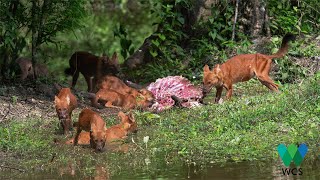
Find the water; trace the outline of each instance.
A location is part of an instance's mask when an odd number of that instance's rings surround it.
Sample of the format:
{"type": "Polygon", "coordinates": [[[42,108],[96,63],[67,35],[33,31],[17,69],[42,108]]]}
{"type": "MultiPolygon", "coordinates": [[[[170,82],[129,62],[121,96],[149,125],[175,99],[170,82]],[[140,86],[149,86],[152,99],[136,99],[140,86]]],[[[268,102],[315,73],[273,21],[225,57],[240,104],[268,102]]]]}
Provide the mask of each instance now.
{"type": "Polygon", "coordinates": [[[159,169],[155,172],[149,172],[124,171],[119,174],[111,176],[106,167],[96,166],[94,176],[86,177],[80,176],[76,169],[72,166],[65,167],[49,172],[40,171],[34,172],[20,172],[17,170],[10,170],[6,168],[2,168],[3,171],[0,171],[0,179],[39,179],[93,179],[97,180],[112,179],[181,179],[189,179],[193,180],[202,179],[233,179],[239,180],[278,179],[297,179],[320,180],[320,160],[316,160],[315,162],[308,164],[302,164],[301,166],[303,174],[299,176],[289,175],[283,175],[282,169],[283,167],[281,162],[279,161],[272,163],[251,162],[229,163],[223,165],[219,164],[215,164],[202,171],[198,171],[196,167],[190,167],[186,166],[182,167],[175,167],[167,166],[159,169]]]}

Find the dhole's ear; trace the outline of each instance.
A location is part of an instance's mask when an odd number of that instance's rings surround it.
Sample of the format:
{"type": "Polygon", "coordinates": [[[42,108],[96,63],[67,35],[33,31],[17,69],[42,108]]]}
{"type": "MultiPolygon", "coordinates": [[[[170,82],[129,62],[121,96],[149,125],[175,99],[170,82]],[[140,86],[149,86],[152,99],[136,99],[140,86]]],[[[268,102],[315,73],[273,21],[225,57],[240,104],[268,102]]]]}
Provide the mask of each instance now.
{"type": "Polygon", "coordinates": [[[124,114],[121,110],[118,114],[118,116],[120,119],[121,122],[124,118],[125,119],[126,116],[125,113],[124,114]]]}
{"type": "Polygon", "coordinates": [[[112,56],[111,61],[116,64],[118,63],[118,57],[116,52],[114,52],[112,56]]]}
{"type": "Polygon", "coordinates": [[[91,126],[90,133],[94,132],[93,131],[93,129],[96,129],[96,127],[95,123],[92,123],[91,126]]]}
{"type": "Polygon", "coordinates": [[[215,72],[217,73],[221,71],[220,64],[217,64],[213,70],[213,71],[217,71],[215,72]]]}
{"type": "Polygon", "coordinates": [[[208,65],[205,65],[203,69],[205,71],[203,72],[207,72],[211,70],[210,69],[208,65]]]}
{"type": "Polygon", "coordinates": [[[68,105],[70,105],[70,99],[69,95],[67,95],[66,100],[68,105]]]}
{"type": "Polygon", "coordinates": [[[130,111],[128,115],[130,121],[133,123],[135,122],[135,119],[133,113],[130,111]]]}
{"type": "Polygon", "coordinates": [[[61,101],[60,100],[56,95],[55,97],[55,101],[54,99],[55,104],[57,104],[61,101]]]}

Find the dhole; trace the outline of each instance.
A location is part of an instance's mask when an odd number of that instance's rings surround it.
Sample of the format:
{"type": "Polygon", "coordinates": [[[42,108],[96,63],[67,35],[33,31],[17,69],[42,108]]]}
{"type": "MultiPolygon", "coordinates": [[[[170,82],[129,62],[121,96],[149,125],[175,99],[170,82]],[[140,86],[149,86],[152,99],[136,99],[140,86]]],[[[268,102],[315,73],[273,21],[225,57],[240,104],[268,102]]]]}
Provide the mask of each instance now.
{"type": "Polygon", "coordinates": [[[273,91],[278,91],[278,85],[274,83],[272,79],[268,76],[271,68],[272,58],[280,58],[284,56],[288,51],[288,42],[296,39],[292,34],[288,34],[283,37],[281,46],[277,53],[272,55],[256,54],[244,54],[235,56],[228,60],[224,63],[220,65],[219,64],[214,67],[211,72],[208,65],[204,65],[203,88],[203,92],[204,96],[208,94],[211,91],[212,87],[216,87],[217,91],[215,101],[217,103],[221,97],[221,94],[224,87],[227,91],[226,95],[227,99],[231,99],[233,89],[232,85],[239,82],[247,81],[255,76],[258,78],[261,83],[273,91]]]}
{"type": "Polygon", "coordinates": [[[118,114],[119,119],[120,117],[120,124],[115,125],[107,129],[106,134],[107,143],[111,143],[120,140],[122,140],[127,137],[128,133],[136,131],[137,126],[133,115],[131,112],[127,115],[121,111],[118,114]]]}
{"type": "Polygon", "coordinates": [[[123,81],[118,78],[114,76],[107,75],[100,79],[99,83],[98,81],[97,89],[110,89],[116,91],[121,94],[130,94],[134,96],[135,97],[139,94],[138,90],[137,90],[126,85],[123,81]]]}
{"type": "Polygon", "coordinates": [[[111,101],[108,105],[108,106],[111,104],[129,109],[131,109],[135,107],[140,107],[144,108],[148,107],[152,105],[154,101],[154,96],[151,92],[146,89],[143,89],[137,90],[126,85],[123,81],[116,77],[112,76],[104,76],[99,82],[97,86],[99,90],[96,95],[96,97],[92,99],[92,104],[97,107],[97,102],[99,99],[103,99],[106,101],[111,101]]]}
{"type": "Polygon", "coordinates": [[[101,102],[106,107],[112,107],[110,108],[117,107],[121,107],[125,109],[132,109],[136,106],[136,102],[133,96],[129,94],[129,95],[126,96],[122,94],[116,92],[116,91],[104,89],[100,89],[95,95],[92,95],[91,103],[92,101],[92,106],[96,107],[100,107],[99,106],[98,102],[101,102]]]}
{"type": "Polygon", "coordinates": [[[106,139],[105,134],[106,136],[106,125],[104,121],[99,114],[91,110],[86,108],[81,111],[77,125],[77,132],[75,136],[74,143],[74,145],[77,145],[78,143],[79,136],[82,130],[89,132],[90,132],[90,144],[92,148],[93,148],[97,151],[101,151],[103,150],[105,145],[106,139]]]}
{"type": "Polygon", "coordinates": [[[64,132],[64,134],[67,134],[69,130],[72,126],[72,117],[71,119],[72,112],[77,106],[77,101],[76,97],[72,94],[70,88],[62,88],[58,94],[59,95],[55,96],[55,100],[54,101],[57,114],[64,132]]]}
{"type": "Polygon", "coordinates": [[[99,103],[97,102],[103,103],[105,107],[121,107],[128,110],[128,109],[141,108],[143,109],[149,107],[153,104],[154,97],[152,93],[149,91],[145,89],[139,90],[136,96],[136,97],[130,94],[122,95],[124,94],[119,93],[116,91],[109,89],[101,89],[94,95],[95,94],[90,94],[91,98],[92,106],[99,108],[99,103]]]}
{"type": "Polygon", "coordinates": [[[35,78],[35,74],[38,78],[38,76],[47,76],[49,73],[47,66],[43,64],[36,64],[34,69],[33,70],[32,62],[29,58],[21,57],[16,59],[16,64],[17,62],[19,66],[21,71],[21,80],[25,80],[28,77],[35,78]],[[35,70],[35,73],[34,71],[35,70]]]}
{"type": "Polygon", "coordinates": [[[120,66],[118,60],[117,54],[115,52],[113,55],[111,59],[108,57],[104,55],[101,57],[99,57],[87,52],[83,52],[79,51],[80,52],[75,52],[71,57],[69,61],[70,68],[66,68],[65,72],[67,75],[71,75],[73,76],[72,81],[72,88],[74,88],[76,84],[80,72],[82,73],[87,83],[89,92],[92,92],[94,87],[96,86],[96,82],[102,77],[107,74],[117,74],[120,70],[120,66]]]}
{"type": "MultiPolygon", "coordinates": [[[[131,112],[127,115],[126,116],[123,112],[120,112],[119,111],[118,116],[120,119],[120,124],[112,126],[106,130],[106,139],[108,144],[117,140],[121,140],[125,138],[129,133],[133,133],[137,132],[137,124],[132,113],[131,112]]],[[[90,133],[88,132],[81,132],[78,139],[78,144],[86,145],[90,144],[90,133]]],[[[74,142],[74,138],[72,138],[65,142],[65,144],[73,144],[74,142]]]]}

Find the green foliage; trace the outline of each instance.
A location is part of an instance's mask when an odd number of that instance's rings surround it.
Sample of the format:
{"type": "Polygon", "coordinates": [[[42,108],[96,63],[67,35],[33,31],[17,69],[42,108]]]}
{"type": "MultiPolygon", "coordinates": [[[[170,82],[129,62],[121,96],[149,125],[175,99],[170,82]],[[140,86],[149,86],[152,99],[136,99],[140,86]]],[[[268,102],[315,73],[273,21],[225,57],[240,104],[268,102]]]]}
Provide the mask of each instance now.
{"type": "MultiPolygon", "coordinates": [[[[38,133],[41,128],[43,125],[43,121],[41,120],[32,120],[32,122],[30,123],[23,123],[16,121],[10,122],[10,126],[6,125],[1,125],[0,128],[0,139],[1,137],[0,148],[1,150],[7,152],[16,152],[17,154],[24,155],[28,156],[28,153],[32,152],[34,153],[40,150],[42,153],[44,150],[49,151],[45,153],[52,152],[47,148],[49,148],[49,144],[50,140],[45,138],[44,139],[45,135],[43,133],[42,135],[38,133]]],[[[52,131],[49,132],[52,133],[52,131]]]]}
{"type": "Polygon", "coordinates": [[[121,53],[122,57],[125,59],[129,56],[134,53],[134,47],[132,47],[132,40],[129,40],[127,36],[128,35],[125,28],[120,24],[114,31],[114,36],[119,38],[120,39],[121,53]]]}
{"type": "MultiPolygon", "coordinates": [[[[307,77],[310,73],[307,68],[301,65],[298,64],[300,63],[295,62],[296,57],[302,57],[306,59],[310,59],[312,57],[319,56],[320,54],[320,48],[315,44],[318,42],[312,42],[313,36],[308,37],[307,35],[306,37],[302,38],[290,43],[289,56],[285,56],[284,58],[274,60],[276,67],[272,74],[274,74],[276,82],[277,81],[278,81],[283,84],[288,83],[293,83],[298,82],[307,77]]],[[[272,53],[275,53],[278,49],[281,42],[281,38],[277,37],[274,37],[270,40],[272,41],[270,49],[272,50],[272,53]]]]}
{"type": "Polygon", "coordinates": [[[287,32],[304,33],[319,32],[320,14],[316,7],[319,7],[320,2],[316,0],[294,1],[288,1],[270,0],[266,2],[269,10],[270,22],[271,30],[273,34],[283,34],[287,32]]]}
{"type": "MultiPolygon", "coordinates": [[[[224,49],[238,46],[239,44],[231,41],[232,26],[233,6],[227,6],[227,8],[222,8],[223,3],[218,3],[212,10],[213,15],[206,21],[201,21],[188,29],[190,19],[185,19],[185,17],[180,10],[182,9],[189,10],[193,9],[195,4],[194,2],[189,0],[179,1],[168,1],[158,0],[153,2],[151,12],[158,19],[154,24],[158,26],[158,31],[153,34],[153,38],[151,41],[151,47],[149,50],[150,55],[155,59],[155,62],[147,65],[148,66],[143,68],[149,70],[147,72],[138,70],[135,75],[139,76],[143,74],[142,82],[148,82],[160,77],[171,75],[182,75],[190,79],[200,79],[202,66],[206,63],[213,64],[223,62],[227,57],[224,49]]],[[[244,40],[241,45],[244,49],[248,47],[249,43],[243,35],[240,34],[236,37],[244,40]]]]}
{"type": "MultiPolygon", "coordinates": [[[[57,43],[54,39],[58,32],[67,32],[75,29],[81,27],[82,20],[86,14],[85,7],[86,1],[82,0],[76,1],[67,1],[63,0],[53,1],[46,0],[42,1],[38,0],[26,1],[20,1],[16,0],[12,1],[8,1],[0,0],[0,17],[1,15],[0,24],[0,42],[1,54],[5,57],[3,62],[2,71],[4,75],[14,73],[14,61],[25,47],[29,47],[31,42],[35,51],[42,43],[57,43]]],[[[32,54],[33,56],[37,54],[32,54]]]]}
{"type": "Polygon", "coordinates": [[[83,18],[86,16],[85,6],[87,2],[85,0],[71,1],[60,0],[58,1],[52,1],[44,0],[43,2],[36,0],[32,0],[32,7],[29,3],[24,6],[31,7],[26,9],[27,12],[31,12],[33,7],[35,9],[35,13],[28,17],[28,28],[34,31],[37,35],[36,42],[36,47],[44,43],[56,43],[53,38],[56,37],[57,32],[65,32],[72,31],[78,28],[82,27],[83,18]]]}
{"type": "MultiPolygon", "coordinates": [[[[217,63],[222,63],[233,55],[243,53],[256,53],[249,50],[251,44],[249,40],[250,34],[243,34],[240,29],[241,22],[239,21],[236,27],[235,41],[231,41],[232,28],[235,9],[234,5],[226,1],[222,1],[215,4],[211,7],[212,16],[205,20],[201,20],[188,29],[188,21],[191,19],[184,19],[183,11],[195,9],[194,4],[192,0],[176,1],[155,0],[152,4],[151,12],[157,18],[154,24],[158,26],[158,31],[154,32],[154,37],[151,42],[150,54],[156,62],[148,65],[143,69],[148,69],[147,73],[146,71],[138,70],[135,75],[148,74],[147,79],[143,78],[142,82],[148,82],[153,81],[155,77],[171,75],[182,75],[188,78],[197,77],[201,77],[201,70],[204,64],[213,65],[217,63]],[[168,70],[169,66],[173,68],[168,70]]],[[[287,1],[268,1],[267,5],[270,18],[270,27],[273,35],[283,35],[287,32],[296,33],[310,33],[318,31],[319,21],[319,13],[311,6],[319,4],[319,1],[309,0],[297,4],[287,1]]],[[[276,74],[278,80],[282,82],[293,82],[295,78],[305,77],[305,70],[291,61],[284,60],[278,63],[280,67],[285,72],[276,74]]],[[[307,46],[309,54],[314,54],[311,46],[307,46]]],[[[297,49],[302,48],[296,44],[297,49]]],[[[307,49],[302,51],[307,53],[307,49]]],[[[253,18],[248,18],[249,21],[253,18]]]]}

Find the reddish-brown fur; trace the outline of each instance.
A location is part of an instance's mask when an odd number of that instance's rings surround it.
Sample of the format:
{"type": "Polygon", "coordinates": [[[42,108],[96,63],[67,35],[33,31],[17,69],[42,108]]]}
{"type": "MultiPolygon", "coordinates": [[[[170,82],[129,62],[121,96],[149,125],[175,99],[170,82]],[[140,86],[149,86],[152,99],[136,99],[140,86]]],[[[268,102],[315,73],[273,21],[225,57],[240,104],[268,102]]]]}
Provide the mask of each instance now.
{"type": "Polygon", "coordinates": [[[98,101],[103,101],[107,108],[108,107],[112,107],[116,106],[121,107],[127,109],[132,109],[138,107],[143,109],[152,105],[154,100],[154,96],[151,92],[146,89],[137,90],[128,86],[122,81],[118,78],[113,76],[104,76],[99,82],[97,87],[99,90],[96,94],[92,99],[92,105],[96,107],[98,107],[98,101]]]}
{"type": "Polygon", "coordinates": [[[139,94],[138,90],[135,89],[128,86],[120,79],[114,76],[113,76],[107,75],[109,76],[103,76],[105,77],[101,78],[99,82],[98,81],[97,89],[110,89],[116,91],[121,94],[125,95],[126,94],[130,94],[134,96],[135,97],[139,94]]]}
{"type": "Polygon", "coordinates": [[[64,132],[64,134],[67,134],[69,130],[72,126],[72,112],[77,106],[77,99],[72,93],[70,89],[71,88],[62,88],[58,94],[55,98],[54,103],[55,101],[55,106],[57,114],[64,132]]]}
{"type": "Polygon", "coordinates": [[[73,89],[76,84],[77,80],[79,76],[80,71],[83,75],[87,83],[89,92],[93,92],[96,85],[96,82],[105,75],[108,74],[116,74],[119,72],[120,68],[117,55],[118,54],[114,53],[111,59],[105,55],[101,57],[99,57],[87,52],[83,52],[79,51],[74,53],[69,60],[70,68],[66,69],[65,72],[67,75],[71,75],[73,76],[72,83],[72,87],[73,89]]]}
{"type": "Polygon", "coordinates": [[[216,65],[211,72],[208,65],[204,65],[203,88],[203,92],[204,96],[209,93],[213,86],[217,89],[216,95],[215,102],[218,102],[221,97],[222,91],[224,87],[227,91],[226,97],[229,99],[231,98],[233,89],[232,85],[239,82],[247,81],[255,76],[258,78],[261,83],[273,91],[278,91],[278,87],[269,76],[270,71],[273,58],[279,58],[284,56],[288,51],[288,43],[290,40],[294,40],[294,36],[290,34],[291,35],[286,35],[283,39],[281,47],[277,53],[273,55],[255,54],[244,54],[233,57],[221,65],[216,65]]]}
{"type": "Polygon", "coordinates": [[[113,126],[107,129],[106,134],[107,143],[112,143],[117,141],[122,140],[127,137],[128,133],[128,132],[132,132],[136,130],[137,127],[134,116],[133,115],[131,112],[127,115],[121,111],[118,113],[118,117],[119,117],[121,121],[120,124],[116,125],[113,126]]]}
{"type": "Polygon", "coordinates": [[[106,139],[105,134],[106,136],[106,125],[104,121],[99,114],[87,108],[82,110],[79,116],[79,120],[77,124],[77,132],[75,136],[74,142],[74,146],[78,144],[79,137],[82,130],[89,132],[90,132],[90,146],[98,151],[102,151],[103,150],[105,145],[106,139]]]}
{"type": "Polygon", "coordinates": [[[96,94],[91,97],[92,106],[96,107],[100,107],[98,102],[103,103],[105,107],[119,107],[123,108],[127,110],[129,109],[140,108],[144,109],[151,106],[153,102],[154,98],[152,93],[150,91],[146,90],[141,90],[140,89],[141,93],[139,91],[136,97],[132,96],[134,95],[128,94],[124,95],[113,90],[109,89],[100,89],[96,94]]]}
{"type": "MultiPolygon", "coordinates": [[[[120,124],[115,125],[111,127],[106,130],[106,135],[107,143],[109,143],[113,142],[117,140],[121,140],[125,138],[129,133],[132,133],[137,131],[137,124],[134,118],[133,114],[129,113],[130,114],[126,115],[122,112],[119,112],[118,115],[121,121],[120,124]]],[[[90,144],[90,133],[88,132],[81,132],[78,139],[78,144],[86,145],[90,144]]],[[[74,142],[74,138],[72,138],[65,142],[67,144],[73,144],[74,142]]]]}
{"type": "Polygon", "coordinates": [[[19,66],[21,71],[20,79],[23,80],[24,80],[28,77],[30,77],[34,79],[35,75],[38,77],[41,76],[47,76],[49,73],[49,71],[46,65],[44,64],[36,64],[34,70],[32,64],[31,59],[23,57],[21,57],[16,59],[16,64],[17,62],[19,66]]]}
{"type": "Polygon", "coordinates": [[[136,102],[133,96],[132,95],[128,95],[126,96],[122,94],[116,92],[116,91],[104,89],[100,89],[92,100],[92,105],[95,107],[99,107],[98,101],[103,103],[105,106],[106,107],[121,107],[125,109],[132,109],[136,106],[136,102]]]}

